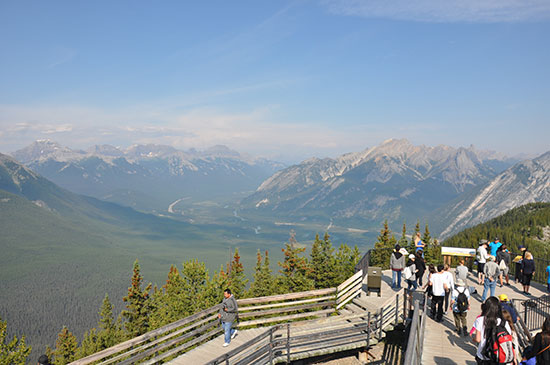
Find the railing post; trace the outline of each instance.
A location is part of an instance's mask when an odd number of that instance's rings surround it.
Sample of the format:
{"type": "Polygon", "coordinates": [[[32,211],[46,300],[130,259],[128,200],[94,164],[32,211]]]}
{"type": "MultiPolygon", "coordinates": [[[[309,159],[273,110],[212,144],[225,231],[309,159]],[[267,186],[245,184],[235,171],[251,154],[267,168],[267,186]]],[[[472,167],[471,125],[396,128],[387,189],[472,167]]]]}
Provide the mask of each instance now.
{"type": "Polygon", "coordinates": [[[270,365],[274,364],[273,363],[273,327],[270,331],[269,342],[269,353],[270,365]]]}
{"type": "Polygon", "coordinates": [[[407,290],[403,289],[403,319],[404,323],[405,323],[407,316],[407,300],[406,291],[407,290]]]}
{"type": "Polygon", "coordinates": [[[290,364],[290,323],[288,323],[287,326],[287,341],[286,345],[287,355],[287,363],[290,364]]]}
{"type": "Polygon", "coordinates": [[[226,365],[227,365],[231,364],[229,362],[229,358],[227,354],[225,356],[226,359],[225,360],[226,365]]]}
{"type": "Polygon", "coordinates": [[[380,310],[380,321],[379,336],[378,340],[381,340],[382,336],[383,319],[383,312],[384,308],[382,307],[380,310]]]}
{"type": "Polygon", "coordinates": [[[396,295],[395,313],[395,324],[397,327],[398,321],[399,305],[399,295],[396,295]]]}
{"type": "Polygon", "coordinates": [[[369,310],[367,317],[367,348],[368,350],[370,343],[371,327],[371,313],[369,310]]]}

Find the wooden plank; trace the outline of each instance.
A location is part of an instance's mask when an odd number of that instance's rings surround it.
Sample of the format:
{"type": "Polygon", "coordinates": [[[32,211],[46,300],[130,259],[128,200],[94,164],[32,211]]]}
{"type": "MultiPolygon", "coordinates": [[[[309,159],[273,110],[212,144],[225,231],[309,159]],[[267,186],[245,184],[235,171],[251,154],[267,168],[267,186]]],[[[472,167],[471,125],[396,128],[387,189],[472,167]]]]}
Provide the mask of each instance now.
{"type": "Polygon", "coordinates": [[[325,289],[320,289],[302,292],[292,293],[254,298],[238,299],[237,302],[238,305],[256,304],[274,301],[281,301],[318,296],[332,294],[336,292],[336,288],[327,288],[325,289]]]}
{"type": "Polygon", "coordinates": [[[360,282],[359,284],[350,291],[344,296],[338,299],[340,300],[340,301],[336,308],[337,309],[341,308],[343,306],[350,301],[356,296],[359,294],[362,287],[362,283],[360,282]]]}
{"type": "Polygon", "coordinates": [[[314,317],[319,316],[330,313],[332,313],[335,311],[332,309],[328,309],[326,310],[322,310],[314,312],[310,312],[298,314],[284,316],[268,318],[255,320],[244,322],[240,322],[238,327],[242,327],[261,324],[286,321],[294,319],[309,317],[314,317]]]}
{"type": "Polygon", "coordinates": [[[299,306],[284,308],[266,310],[254,312],[245,313],[239,316],[240,318],[259,317],[266,315],[282,313],[308,309],[320,307],[324,307],[333,306],[335,303],[335,301],[328,301],[324,302],[310,304],[306,304],[299,306]]]}
{"type": "Polygon", "coordinates": [[[272,308],[288,306],[315,302],[334,299],[334,295],[329,295],[331,296],[326,296],[304,300],[275,303],[264,305],[239,307],[239,313],[247,311],[255,310],[259,309],[272,308]]]}
{"type": "Polygon", "coordinates": [[[353,282],[359,278],[362,278],[362,270],[359,271],[346,280],[341,284],[337,287],[337,292],[339,292],[341,291],[353,282]]]}
{"type": "Polygon", "coordinates": [[[347,287],[343,290],[339,292],[338,291],[337,297],[338,299],[336,300],[341,300],[341,298],[345,296],[351,291],[357,290],[355,288],[359,285],[362,287],[363,284],[360,278],[353,282],[347,287]]]}

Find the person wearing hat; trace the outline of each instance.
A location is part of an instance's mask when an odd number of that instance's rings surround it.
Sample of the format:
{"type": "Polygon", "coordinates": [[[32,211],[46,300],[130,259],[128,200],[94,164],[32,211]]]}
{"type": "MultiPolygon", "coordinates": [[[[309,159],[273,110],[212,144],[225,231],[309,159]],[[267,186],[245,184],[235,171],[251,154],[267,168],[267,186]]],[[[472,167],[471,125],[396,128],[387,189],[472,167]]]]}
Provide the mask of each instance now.
{"type": "Polygon", "coordinates": [[[501,272],[498,266],[495,262],[495,257],[489,254],[486,264],[484,268],[484,288],[482,297],[480,302],[485,302],[488,293],[490,290],[490,296],[495,296],[495,290],[497,282],[497,279],[500,279],[500,283],[502,286],[502,279],[501,272]]]}
{"type": "Polygon", "coordinates": [[[526,254],[527,250],[526,246],[522,245],[519,245],[518,248],[522,255],[518,262],[517,257],[514,261],[516,262],[516,272],[515,277],[516,283],[520,282],[521,284],[523,281],[523,275],[521,266],[526,254]]]}
{"type": "Polygon", "coordinates": [[[405,273],[405,278],[408,285],[408,289],[410,292],[412,287],[412,291],[416,290],[417,286],[416,277],[418,270],[416,267],[415,262],[415,255],[410,253],[409,258],[405,270],[407,270],[407,273],[405,273]]]}
{"type": "Polygon", "coordinates": [[[516,324],[518,316],[517,312],[514,307],[513,307],[509,301],[508,297],[506,294],[502,294],[498,296],[502,309],[507,311],[511,314],[513,324],[516,324]]]}
{"type": "Polygon", "coordinates": [[[492,243],[491,241],[489,244],[490,249],[490,253],[491,255],[496,257],[497,256],[497,252],[502,245],[502,244],[497,236],[492,243]]]}
{"type": "Polygon", "coordinates": [[[464,280],[459,278],[455,283],[455,287],[452,292],[451,297],[451,302],[450,302],[452,310],[457,333],[468,337],[469,333],[467,326],[467,313],[470,308],[469,299],[470,301],[470,293],[468,288],[467,288],[464,280]],[[463,293],[465,295],[460,295],[463,293]]]}
{"type": "Polygon", "coordinates": [[[390,257],[390,268],[392,271],[392,283],[391,285],[392,289],[401,289],[401,278],[402,272],[405,267],[405,256],[401,252],[401,247],[397,244],[395,248],[390,257]]]}
{"type": "Polygon", "coordinates": [[[478,281],[480,285],[483,283],[484,279],[483,275],[484,271],[484,267],[486,263],[488,254],[487,251],[487,240],[481,240],[479,244],[477,259],[478,263],[478,281]]]}

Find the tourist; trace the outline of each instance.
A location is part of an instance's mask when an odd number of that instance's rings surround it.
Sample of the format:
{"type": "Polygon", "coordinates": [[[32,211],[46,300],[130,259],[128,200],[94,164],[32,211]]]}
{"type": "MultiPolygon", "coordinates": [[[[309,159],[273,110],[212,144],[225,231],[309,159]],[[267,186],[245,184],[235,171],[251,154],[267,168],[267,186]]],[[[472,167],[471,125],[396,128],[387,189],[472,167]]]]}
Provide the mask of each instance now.
{"type": "Polygon", "coordinates": [[[455,271],[455,277],[457,281],[460,279],[461,279],[466,283],[469,270],[468,272],[468,267],[465,266],[465,262],[464,259],[460,259],[459,264],[456,268],[455,271]]]}
{"type": "Polygon", "coordinates": [[[463,334],[464,336],[468,336],[467,321],[467,313],[470,308],[469,300],[470,298],[470,294],[469,290],[466,286],[465,281],[459,278],[456,282],[456,286],[452,292],[451,297],[451,306],[453,313],[456,329],[458,335],[463,334]]]}
{"type": "Polygon", "coordinates": [[[536,334],[533,343],[532,356],[536,356],[536,364],[550,364],[550,317],[546,317],[546,318],[542,326],[542,331],[536,334]]]}
{"type": "Polygon", "coordinates": [[[237,320],[238,316],[238,306],[236,300],[232,294],[230,288],[224,290],[224,298],[219,312],[218,317],[221,321],[221,324],[224,331],[224,342],[223,346],[225,347],[229,346],[231,340],[236,336],[238,331],[233,327],[237,320]]]}
{"type": "Polygon", "coordinates": [[[432,291],[431,314],[432,318],[438,322],[442,322],[443,312],[443,304],[445,295],[445,291],[449,289],[448,288],[443,275],[444,267],[443,265],[437,265],[437,272],[430,276],[430,283],[432,287],[432,291]]]}
{"type": "Polygon", "coordinates": [[[548,265],[546,269],[547,279],[547,290],[550,294],[550,265],[548,265]]]}
{"type": "Polygon", "coordinates": [[[501,323],[505,323],[504,325],[509,334],[511,334],[511,329],[509,324],[503,320],[502,310],[498,300],[496,297],[491,296],[483,303],[481,316],[476,319],[473,326],[474,330],[472,336],[473,341],[478,344],[478,345],[475,357],[477,364],[491,364],[490,359],[483,354],[485,347],[486,339],[489,338],[493,330],[501,323]]]}
{"type": "Polygon", "coordinates": [[[509,327],[510,326],[511,330],[511,334],[513,338],[513,343],[514,347],[516,350],[516,362],[520,362],[521,361],[521,357],[519,351],[519,344],[518,335],[516,331],[511,313],[506,309],[502,307],[502,303],[501,301],[502,313],[503,319],[508,322],[509,327]]]}
{"type": "Polygon", "coordinates": [[[499,239],[500,238],[495,238],[494,241],[489,243],[490,251],[490,255],[495,256],[496,258],[497,252],[502,245],[502,244],[499,239]]]}
{"type": "Polygon", "coordinates": [[[497,279],[500,279],[500,283],[502,284],[502,278],[499,267],[494,261],[495,257],[489,254],[486,264],[484,268],[484,288],[481,300],[483,303],[487,297],[488,292],[490,291],[490,296],[494,296],[496,287],[497,279]]]}
{"type": "Polygon", "coordinates": [[[530,252],[526,252],[525,257],[522,261],[521,268],[522,269],[523,289],[524,294],[529,295],[530,283],[533,276],[535,272],[535,263],[532,255],[530,252]]]}
{"type": "Polygon", "coordinates": [[[516,324],[518,316],[517,312],[510,302],[509,301],[508,297],[506,294],[502,294],[498,296],[502,309],[502,310],[506,310],[511,315],[513,324],[516,324]]]}
{"type": "Polygon", "coordinates": [[[420,250],[416,252],[415,264],[418,271],[417,272],[417,276],[418,286],[422,288],[423,282],[423,277],[426,270],[426,266],[425,261],[423,257],[423,252],[424,251],[420,250]]]}
{"type": "Polygon", "coordinates": [[[394,289],[401,289],[401,279],[402,271],[405,266],[405,257],[400,251],[401,247],[397,243],[394,250],[391,255],[390,260],[390,268],[392,271],[392,282],[391,287],[394,289]]]}
{"type": "Polygon", "coordinates": [[[452,274],[450,271],[450,267],[447,263],[444,266],[443,276],[446,284],[447,284],[447,288],[445,291],[444,307],[444,311],[447,312],[449,307],[449,300],[451,292],[454,288],[454,279],[452,274]]]}
{"type": "Polygon", "coordinates": [[[487,259],[487,240],[481,240],[479,245],[478,252],[477,260],[478,262],[478,283],[481,285],[483,282],[484,276],[483,278],[484,269],[487,259]]]}
{"type": "Polygon", "coordinates": [[[521,259],[517,262],[516,267],[516,283],[521,282],[519,283],[523,283],[523,280],[521,266],[525,257],[526,251],[527,253],[527,249],[525,246],[521,245],[517,247],[522,254],[521,259]]]}
{"type": "Polygon", "coordinates": [[[415,262],[415,255],[410,253],[409,258],[409,259],[404,270],[405,274],[405,278],[408,285],[408,291],[412,291],[416,290],[417,286],[416,277],[418,270],[416,267],[415,262]]]}
{"type": "Polygon", "coordinates": [[[505,244],[503,244],[500,249],[500,250],[497,251],[497,257],[496,261],[499,266],[500,269],[503,277],[506,281],[506,285],[510,285],[509,282],[509,269],[511,261],[511,259],[510,252],[505,244]]]}
{"type": "Polygon", "coordinates": [[[414,238],[415,246],[415,251],[417,252],[422,249],[423,253],[425,249],[425,245],[422,241],[420,237],[420,232],[417,232],[414,238]]]}
{"type": "Polygon", "coordinates": [[[433,293],[432,290],[431,278],[434,273],[435,275],[436,271],[435,267],[433,264],[429,264],[428,269],[428,273],[427,280],[426,284],[423,289],[426,290],[427,294],[427,296],[431,298],[433,293]]]}

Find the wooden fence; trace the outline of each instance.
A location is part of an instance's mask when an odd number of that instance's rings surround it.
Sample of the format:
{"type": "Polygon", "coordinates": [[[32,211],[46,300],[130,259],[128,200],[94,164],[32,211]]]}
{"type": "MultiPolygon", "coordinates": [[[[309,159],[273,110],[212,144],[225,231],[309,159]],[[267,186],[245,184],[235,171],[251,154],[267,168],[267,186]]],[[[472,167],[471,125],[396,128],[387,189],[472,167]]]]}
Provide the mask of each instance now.
{"type": "MultiPolygon", "coordinates": [[[[145,364],[153,364],[186,352],[195,347],[210,340],[222,332],[217,315],[222,305],[217,305],[180,320],[86,357],[75,361],[70,364],[81,365],[96,363],[101,364],[131,364],[141,362],[145,364]]],[[[237,300],[239,308],[239,328],[246,328],[271,325],[285,322],[319,318],[334,314],[337,306],[341,307],[358,295],[361,289],[361,273],[357,273],[338,287],[262,297],[241,299],[237,300]]]]}

